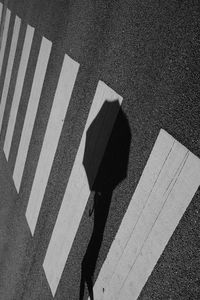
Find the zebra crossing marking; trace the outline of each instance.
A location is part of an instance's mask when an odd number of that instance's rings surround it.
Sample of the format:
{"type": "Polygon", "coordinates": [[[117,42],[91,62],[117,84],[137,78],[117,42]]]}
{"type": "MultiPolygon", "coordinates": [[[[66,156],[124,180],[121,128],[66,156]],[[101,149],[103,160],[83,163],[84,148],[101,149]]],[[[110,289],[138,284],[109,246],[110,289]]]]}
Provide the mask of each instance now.
{"type": "MultiPolygon", "coordinates": [[[[144,285],[151,273],[193,196],[200,182],[200,168],[199,159],[163,130],[161,130],[125,216],[101,270],[94,288],[95,299],[137,299],[144,285]]],[[[97,113],[102,101],[110,97],[114,100],[118,97],[122,101],[121,97],[103,83],[99,82],[93,103],[95,102],[92,113],[90,113],[86,124],[72,172],[47,251],[43,265],[53,296],[56,291],[83,212],[90,192],[88,186],[82,163],[86,131],[91,123],[92,118],[97,113]],[[82,194],[78,203],[72,203],[81,190],[82,194]],[[66,223],[70,229],[68,234],[62,234],[66,223]],[[75,183],[75,178],[79,179],[75,183]],[[67,197],[72,194],[72,198],[67,197]]],[[[63,120],[66,114],[71,95],[80,65],[66,55],[65,60],[70,60],[76,63],[70,69],[68,63],[63,64],[58,86],[46,131],[26,213],[26,217],[32,233],[34,232],[45,191],[63,124],[63,120]],[[57,103],[66,92],[68,101],[63,97],[62,108],[57,103]],[[65,84],[67,68],[71,70],[67,78],[69,87],[65,84]],[[45,170],[45,177],[42,171],[45,170]]],[[[18,191],[20,186],[39,101],[51,49],[51,42],[47,40],[49,45],[43,53],[46,57],[43,67],[37,101],[34,97],[37,84],[32,89],[34,96],[30,97],[25,122],[29,122],[31,125],[24,124],[23,130],[25,135],[23,144],[18,152],[22,160],[18,162],[19,157],[17,156],[15,167],[22,164],[20,180],[14,169],[13,177],[18,191]],[[25,131],[27,125],[29,130],[25,131]]],[[[33,37],[34,29],[28,25],[31,36],[25,38],[24,46],[17,79],[12,107],[5,139],[4,150],[5,154],[8,159],[20,98],[33,37]]],[[[8,79],[8,86],[4,87],[3,93],[5,101],[1,101],[2,111],[2,123],[17,44],[21,22],[20,18],[16,17],[5,80],[8,79]]],[[[7,38],[5,22],[4,36],[5,47],[1,49],[0,58],[4,56],[7,38]]],[[[8,31],[10,18],[7,10],[6,18],[8,31]]],[[[35,81],[42,68],[40,69],[34,77],[35,81]]],[[[40,64],[45,59],[41,56],[40,64]]],[[[42,43],[47,39],[43,38],[42,43]]]]}
{"type": "MultiPolygon", "coordinates": [[[[2,21],[3,8],[3,5],[0,1],[0,26],[2,21]]],[[[1,42],[0,41],[0,43],[1,43],[1,42]]]]}
{"type": "Polygon", "coordinates": [[[9,26],[10,20],[11,12],[8,8],[6,11],[5,24],[1,23],[1,32],[3,32],[1,44],[0,55],[0,75],[1,75],[3,63],[4,56],[6,45],[8,33],[9,26]]]}
{"type": "Polygon", "coordinates": [[[15,20],[13,32],[11,44],[9,55],[6,72],[3,89],[0,105],[0,131],[1,131],[3,119],[6,103],[8,93],[10,82],[12,71],[17,45],[20,27],[21,25],[21,19],[17,16],[16,15],[15,20]]]}
{"type": "Polygon", "coordinates": [[[120,299],[137,299],[144,285],[147,280],[173,232],[200,184],[200,160],[183,146],[163,130],[161,130],[152,151],[132,199],[104,263],[102,267],[94,287],[94,296],[96,300],[105,299],[113,300],[120,299]]]}
{"type": "Polygon", "coordinates": [[[14,129],[17,116],[18,109],[21,97],[22,90],[24,82],[25,75],[28,63],[33,37],[34,32],[34,28],[29,25],[28,25],[26,30],[26,34],[23,47],[22,54],[18,71],[17,81],[16,82],[14,94],[10,113],[7,130],[5,138],[4,147],[4,152],[7,159],[8,160],[11,145],[14,129]]]}
{"type": "Polygon", "coordinates": [[[39,160],[32,187],[26,212],[26,217],[32,234],[33,236],[38,217],[43,198],[51,169],[56,151],[60,136],[62,128],[64,123],[63,121],[65,117],[68,107],[78,71],[80,65],[72,59],[67,55],[65,55],[59,79],[48,123],[43,142],[42,149],[40,155],[39,160]]]}
{"type": "Polygon", "coordinates": [[[43,265],[45,273],[53,295],[54,296],[58,285],[69,253],[74,239],[90,193],[88,182],[83,165],[82,165],[85,143],[87,129],[101,108],[105,100],[112,101],[118,99],[121,105],[122,97],[109,87],[103,82],[99,81],[91,108],[88,117],[81,140],[70,177],[54,228],[51,239],[49,243],[43,265]]]}
{"type": "Polygon", "coordinates": [[[132,268],[124,284],[123,288],[120,293],[118,299],[123,299],[126,294],[128,299],[133,299],[133,294],[136,300],[142,288],[146,282],[158,260],[163,251],[175,228],[178,224],[180,220],[196,191],[200,182],[199,174],[200,170],[199,160],[192,154],[190,152],[188,157],[183,170],[171,194],[156,222],[152,229],[151,233],[145,243],[135,264],[132,268]],[[179,198],[178,202],[173,200],[179,198]]]}
{"type": "Polygon", "coordinates": [[[18,150],[15,164],[13,174],[13,178],[17,191],[19,192],[20,187],[23,173],[27,156],[29,146],[31,138],[37,111],[41,93],[48,63],[52,44],[49,40],[44,37],[43,36],[38,57],[32,85],[31,92],[29,100],[26,114],[24,122],[20,141],[18,150]]]}

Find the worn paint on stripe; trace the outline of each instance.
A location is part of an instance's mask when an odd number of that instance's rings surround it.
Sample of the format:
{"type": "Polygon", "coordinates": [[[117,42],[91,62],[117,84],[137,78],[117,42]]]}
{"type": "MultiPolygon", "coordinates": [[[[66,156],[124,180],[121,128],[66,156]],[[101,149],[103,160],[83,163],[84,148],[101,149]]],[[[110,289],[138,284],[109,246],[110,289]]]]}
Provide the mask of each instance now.
{"type": "Polygon", "coordinates": [[[26,216],[32,235],[34,232],[38,217],[43,198],[53,162],[59,140],[64,121],[77,75],[79,67],[79,64],[72,59],[67,55],[65,55],[54,99],[45,135],[41,151],[37,168],[34,179],[26,212],[26,216]]]}
{"type": "Polygon", "coordinates": [[[137,299],[141,291],[152,271],[174,231],[198,187],[200,182],[200,166],[199,159],[190,153],[183,169],[161,212],[149,236],[140,252],[136,261],[132,267],[130,272],[119,295],[118,299],[129,299],[127,300],[137,299]]]}
{"type": "Polygon", "coordinates": [[[8,33],[9,26],[11,13],[9,9],[7,9],[6,12],[5,23],[2,23],[1,26],[1,30],[2,38],[1,42],[0,57],[0,74],[1,74],[3,62],[4,56],[6,45],[8,33]]]}
{"type": "Polygon", "coordinates": [[[116,236],[112,244],[106,259],[102,267],[97,280],[94,287],[94,292],[97,299],[102,299],[103,295],[103,289],[107,290],[107,286],[114,272],[116,266],[122,254],[127,243],[130,238],[132,231],[145,205],[148,198],[151,193],[152,188],[156,182],[162,167],[166,163],[166,158],[169,152],[173,145],[173,139],[164,134],[160,135],[156,142],[149,158],[143,172],[139,182],[131,200],[129,206],[116,236]]]}
{"type": "Polygon", "coordinates": [[[12,71],[14,61],[17,45],[20,27],[21,23],[21,19],[17,16],[16,15],[14,26],[11,44],[10,50],[7,67],[6,72],[3,89],[0,105],[0,132],[1,130],[5,107],[8,93],[10,82],[12,71]]]}
{"type": "Polygon", "coordinates": [[[44,80],[49,59],[52,43],[47,39],[43,37],[42,40],[39,53],[33,81],[28,105],[26,114],[23,127],[19,146],[15,164],[13,175],[13,177],[17,191],[19,191],[20,186],[24,169],[28,151],[35,120],[39,102],[42,89],[44,80]]]}
{"type": "Polygon", "coordinates": [[[7,159],[8,160],[11,144],[15,125],[17,114],[21,96],[26,71],[32,43],[34,31],[34,28],[28,25],[27,28],[23,47],[22,54],[19,67],[18,74],[16,82],[14,94],[11,109],[8,124],[5,140],[4,145],[4,152],[7,159]]]}
{"type": "Polygon", "coordinates": [[[73,167],[61,206],[47,251],[43,265],[45,272],[48,281],[53,295],[55,295],[56,290],[63,271],[69,253],[74,239],[83,213],[90,193],[90,191],[87,178],[82,164],[86,137],[86,131],[100,110],[105,100],[111,101],[118,100],[121,105],[122,97],[120,96],[114,91],[101,81],[99,81],[91,108],[88,117],[73,167]]]}
{"type": "Polygon", "coordinates": [[[118,232],[100,272],[94,288],[94,295],[95,299],[137,299],[144,285],[177,225],[185,210],[190,202],[200,183],[200,160],[163,130],[161,130],[131,201],[118,232]]]}

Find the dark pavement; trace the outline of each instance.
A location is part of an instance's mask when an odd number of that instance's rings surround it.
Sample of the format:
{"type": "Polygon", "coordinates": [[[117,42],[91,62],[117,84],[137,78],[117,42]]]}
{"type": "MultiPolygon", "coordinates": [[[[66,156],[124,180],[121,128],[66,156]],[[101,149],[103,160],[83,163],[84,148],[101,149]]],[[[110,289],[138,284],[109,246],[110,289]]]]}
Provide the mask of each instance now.
{"type": "MultiPolygon", "coordinates": [[[[23,21],[14,65],[16,69],[20,59],[20,53],[27,23],[36,28],[31,52],[31,56],[26,75],[26,85],[23,90],[9,159],[6,163],[2,148],[0,152],[0,249],[1,260],[0,300],[49,300],[53,299],[42,265],[73,164],[98,81],[102,80],[123,98],[122,108],[129,123],[131,134],[131,142],[127,177],[114,189],[100,251],[94,275],[96,279],[136,187],[159,132],[163,128],[193,153],[200,158],[200,22],[200,12],[199,1],[143,1],[133,1],[77,0],[73,1],[61,0],[8,0],[8,6],[12,13],[9,40],[16,13],[23,21]],[[65,53],[81,64],[65,120],[35,232],[32,238],[25,216],[25,212],[54,96],[63,59],[65,53]],[[52,49],[43,88],[20,191],[18,196],[11,175],[13,170],[22,127],[28,101],[40,43],[42,35],[52,41],[52,49]]],[[[157,299],[190,300],[200,299],[200,194],[198,190],[143,289],[138,299],[144,300],[157,299]]],[[[95,194],[91,193],[54,299],[59,300],[78,300],[81,274],[81,263],[85,253],[92,233],[93,219],[88,217],[88,212],[95,194]]],[[[4,140],[17,73],[13,73],[1,133],[1,141],[4,140]]],[[[8,55],[9,39],[0,83],[0,91],[2,89],[8,55]]]]}

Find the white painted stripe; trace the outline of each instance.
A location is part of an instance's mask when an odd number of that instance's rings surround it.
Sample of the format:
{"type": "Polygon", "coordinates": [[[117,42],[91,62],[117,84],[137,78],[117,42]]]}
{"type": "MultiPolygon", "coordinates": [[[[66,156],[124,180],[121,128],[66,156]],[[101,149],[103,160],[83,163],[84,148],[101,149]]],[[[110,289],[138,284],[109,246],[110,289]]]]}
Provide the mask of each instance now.
{"type": "Polygon", "coordinates": [[[3,6],[3,5],[0,1],[0,26],[1,24],[2,18],[3,6]]]}
{"type": "Polygon", "coordinates": [[[13,175],[13,177],[16,189],[19,191],[20,186],[23,173],[27,156],[29,146],[35,120],[39,102],[42,89],[45,76],[52,44],[50,41],[43,37],[42,40],[39,53],[36,67],[32,86],[29,101],[25,118],[23,127],[19,146],[15,165],[13,175]]]}
{"type": "Polygon", "coordinates": [[[172,138],[169,134],[161,130],[140,180],[118,232],[101,270],[94,288],[94,295],[95,299],[132,299],[136,299],[149,276],[174,230],[197,189],[200,182],[200,160],[192,154],[183,146],[172,138]],[[164,215],[170,226],[161,226],[162,215],[164,215]],[[160,230],[160,240],[154,238],[154,233],[155,228],[160,230]],[[195,164],[194,172],[191,170],[195,164]]]}
{"type": "Polygon", "coordinates": [[[88,182],[83,165],[82,166],[86,136],[86,131],[100,110],[105,100],[111,101],[118,100],[120,104],[122,101],[122,97],[115,92],[104,83],[101,80],[98,84],[97,88],[82,137],[71,174],[69,180],[56,222],[43,264],[44,270],[53,295],[55,294],[61,276],[69,253],[75,236],[90,193],[88,182]]]}
{"type": "Polygon", "coordinates": [[[3,31],[2,41],[1,42],[0,59],[0,74],[1,74],[3,62],[4,56],[6,45],[8,33],[9,26],[11,13],[9,9],[6,10],[5,24],[2,23],[1,26],[1,32],[3,31]]]}
{"type": "Polygon", "coordinates": [[[79,67],[79,64],[72,59],[66,54],[64,60],[62,67],[56,92],[47,127],[41,151],[37,168],[34,179],[26,212],[26,216],[32,235],[34,232],[38,217],[43,198],[53,162],[59,140],[65,117],[68,107],[72,92],[75,82],[79,67]]]}
{"type": "Polygon", "coordinates": [[[17,114],[21,96],[24,80],[29,58],[32,42],[34,32],[34,28],[28,25],[27,27],[26,34],[23,47],[22,54],[19,67],[17,80],[16,82],[14,94],[10,113],[8,125],[5,139],[4,148],[4,152],[7,159],[8,160],[11,144],[15,125],[17,114]]]}
{"type": "Polygon", "coordinates": [[[12,38],[9,56],[5,77],[3,90],[0,105],[0,132],[1,130],[4,113],[7,97],[8,92],[9,88],[12,71],[14,61],[16,50],[19,33],[21,23],[21,19],[17,16],[16,15],[15,21],[12,38]]]}
{"type": "Polygon", "coordinates": [[[130,272],[119,295],[118,299],[126,299],[128,300],[137,299],[141,291],[152,271],[175,229],[184,213],[200,183],[200,164],[199,159],[190,153],[184,167],[163,208],[151,232],[130,272]]]}
{"type": "Polygon", "coordinates": [[[3,5],[4,4],[0,3],[0,51],[1,49],[2,39],[4,26],[5,20],[5,14],[3,9],[3,5]]]}
{"type": "Polygon", "coordinates": [[[174,141],[169,135],[164,134],[160,134],[154,146],[150,156],[144,169],[142,175],[128,207],[127,211],[122,221],[121,225],[108,253],[107,258],[104,263],[99,274],[98,279],[95,284],[94,289],[94,294],[97,299],[101,299],[103,296],[103,289],[107,290],[107,286],[114,272],[116,266],[119,260],[130,237],[134,227],[151,193],[153,187],[156,182],[159,175],[162,167],[166,162],[166,158],[169,152],[173,145],[174,141]]]}

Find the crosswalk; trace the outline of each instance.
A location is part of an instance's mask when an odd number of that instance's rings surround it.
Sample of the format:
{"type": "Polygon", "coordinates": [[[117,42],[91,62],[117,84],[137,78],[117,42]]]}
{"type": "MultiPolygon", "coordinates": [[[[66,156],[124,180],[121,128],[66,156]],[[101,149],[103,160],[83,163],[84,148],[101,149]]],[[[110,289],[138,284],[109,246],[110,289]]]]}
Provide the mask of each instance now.
{"type": "Polygon", "coordinates": [[[0,26],[1,24],[0,28],[1,26],[0,33],[0,48],[1,48],[2,34],[3,32],[4,22],[3,18],[4,20],[3,13],[3,5],[4,4],[0,3],[0,26]]]}
{"type": "Polygon", "coordinates": [[[152,151],[137,187],[121,225],[102,268],[94,288],[95,294],[95,299],[137,299],[144,285],[177,225],[195,193],[199,185],[200,179],[200,160],[163,130],[161,130],[152,151]]]}
{"type": "Polygon", "coordinates": [[[86,140],[86,132],[89,126],[101,107],[105,100],[111,101],[118,100],[121,104],[122,100],[122,97],[116,93],[106,85],[100,81],[98,85],[85,127],[79,147],[74,164],[70,177],[60,209],[47,251],[43,266],[53,294],[54,296],[59,282],[69,253],[83,213],[90,194],[90,191],[86,174],[82,164],[85,144],[86,140]],[[66,232],[66,227],[69,230],[66,232]]]}
{"type": "Polygon", "coordinates": [[[34,76],[29,101],[26,114],[19,146],[16,160],[13,175],[14,182],[17,189],[19,191],[20,186],[23,173],[26,159],[29,146],[32,133],[39,102],[44,79],[48,62],[52,44],[45,38],[43,38],[41,44],[34,76]]]}
{"type": "MultiPolygon", "coordinates": [[[[32,233],[33,235],[39,213],[48,179],[55,154],[57,146],[67,110],[72,91],[75,81],[78,70],[79,65],[66,55],[64,59],[62,68],[55,96],[54,101],[48,123],[38,164],[27,208],[26,215],[32,233]]],[[[45,53],[46,56],[46,50],[45,53]]]]}
{"type": "MultiPolygon", "coordinates": [[[[183,215],[190,203],[200,184],[200,159],[162,128],[157,138],[137,186],[132,196],[129,206],[122,219],[121,224],[113,241],[94,285],[94,298],[98,300],[137,299],[183,215]]],[[[57,217],[46,251],[42,266],[53,297],[55,296],[67,261],[91,192],[83,162],[87,131],[106,101],[110,103],[117,101],[121,107],[124,95],[120,95],[105,82],[99,79],[81,139],[57,217]]],[[[65,53],[63,60],[59,78],[44,137],[27,205],[25,216],[33,239],[49,178],[54,162],[58,145],[72,95],[80,68],[80,63],[76,61],[65,53]]],[[[31,140],[36,119],[48,65],[51,59],[52,42],[43,36],[41,42],[29,98],[13,171],[12,175],[15,187],[19,195],[31,140]]],[[[26,84],[26,73],[30,59],[32,44],[35,32],[35,28],[27,24],[15,86],[5,138],[3,142],[3,151],[8,162],[20,103],[23,90],[26,84]]],[[[0,79],[4,81],[0,103],[0,132],[3,124],[5,110],[22,20],[16,15],[14,24],[6,69],[5,78],[0,79]]],[[[7,7],[4,25],[1,21],[2,35],[0,54],[0,75],[2,70],[11,16],[11,12],[7,7]]],[[[113,126],[106,134],[106,144],[99,155],[99,163],[102,160],[106,146],[112,132],[113,126]]],[[[0,2],[0,17],[4,7],[0,2]]],[[[100,131],[108,128],[100,128],[97,137],[101,138],[100,131]]],[[[112,121],[114,126],[117,114],[112,121]]]]}
{"type": "Polygon", "coordinates": [[[0,3],[0,25],[2,21],[3,8],[3,5],[4,4],[0,3]]]}
{"type": "Polygon", "coordinates": [[[24,42],[20,64],[18,72],[17,81],[15,86],[15,90],[12,103],[8,125],[4,144],[4,152],[6,156],[7,160],[8,160],[14,129],[15,124],[19,105],[20,100],[26,71],[32,42],[34,32],[34,28],[28,25],[24,42]]]}
{"type": "MultiPolygon", "coordinates": [[[[1,43],[0,60],[0,74],[1,74],[3,62],[4,56],[6,45],[7,38],[8,34],[9,25],[11,13],[9,9],[6,10],[5,24],[3,23],[1,23],[1,28],[3,28],[3,30],[1,31],[3,31],[1,43]]],[[[4,21],[3,19],[2,22],[4,21]]]]}
{"type": "Polygon", "coordinates": [[[0,105],[0,130],[1,130],[3,119],[5,109],[6,101],[8,93],[10,82],[15,56],[17,44],[19,33],[20,28],[21,24],[21,20],[17,15],[15,19],[14,27],[11,44],[10,49],[9,58],[8,60],[6,72],[4,84],[0,105]]]}

